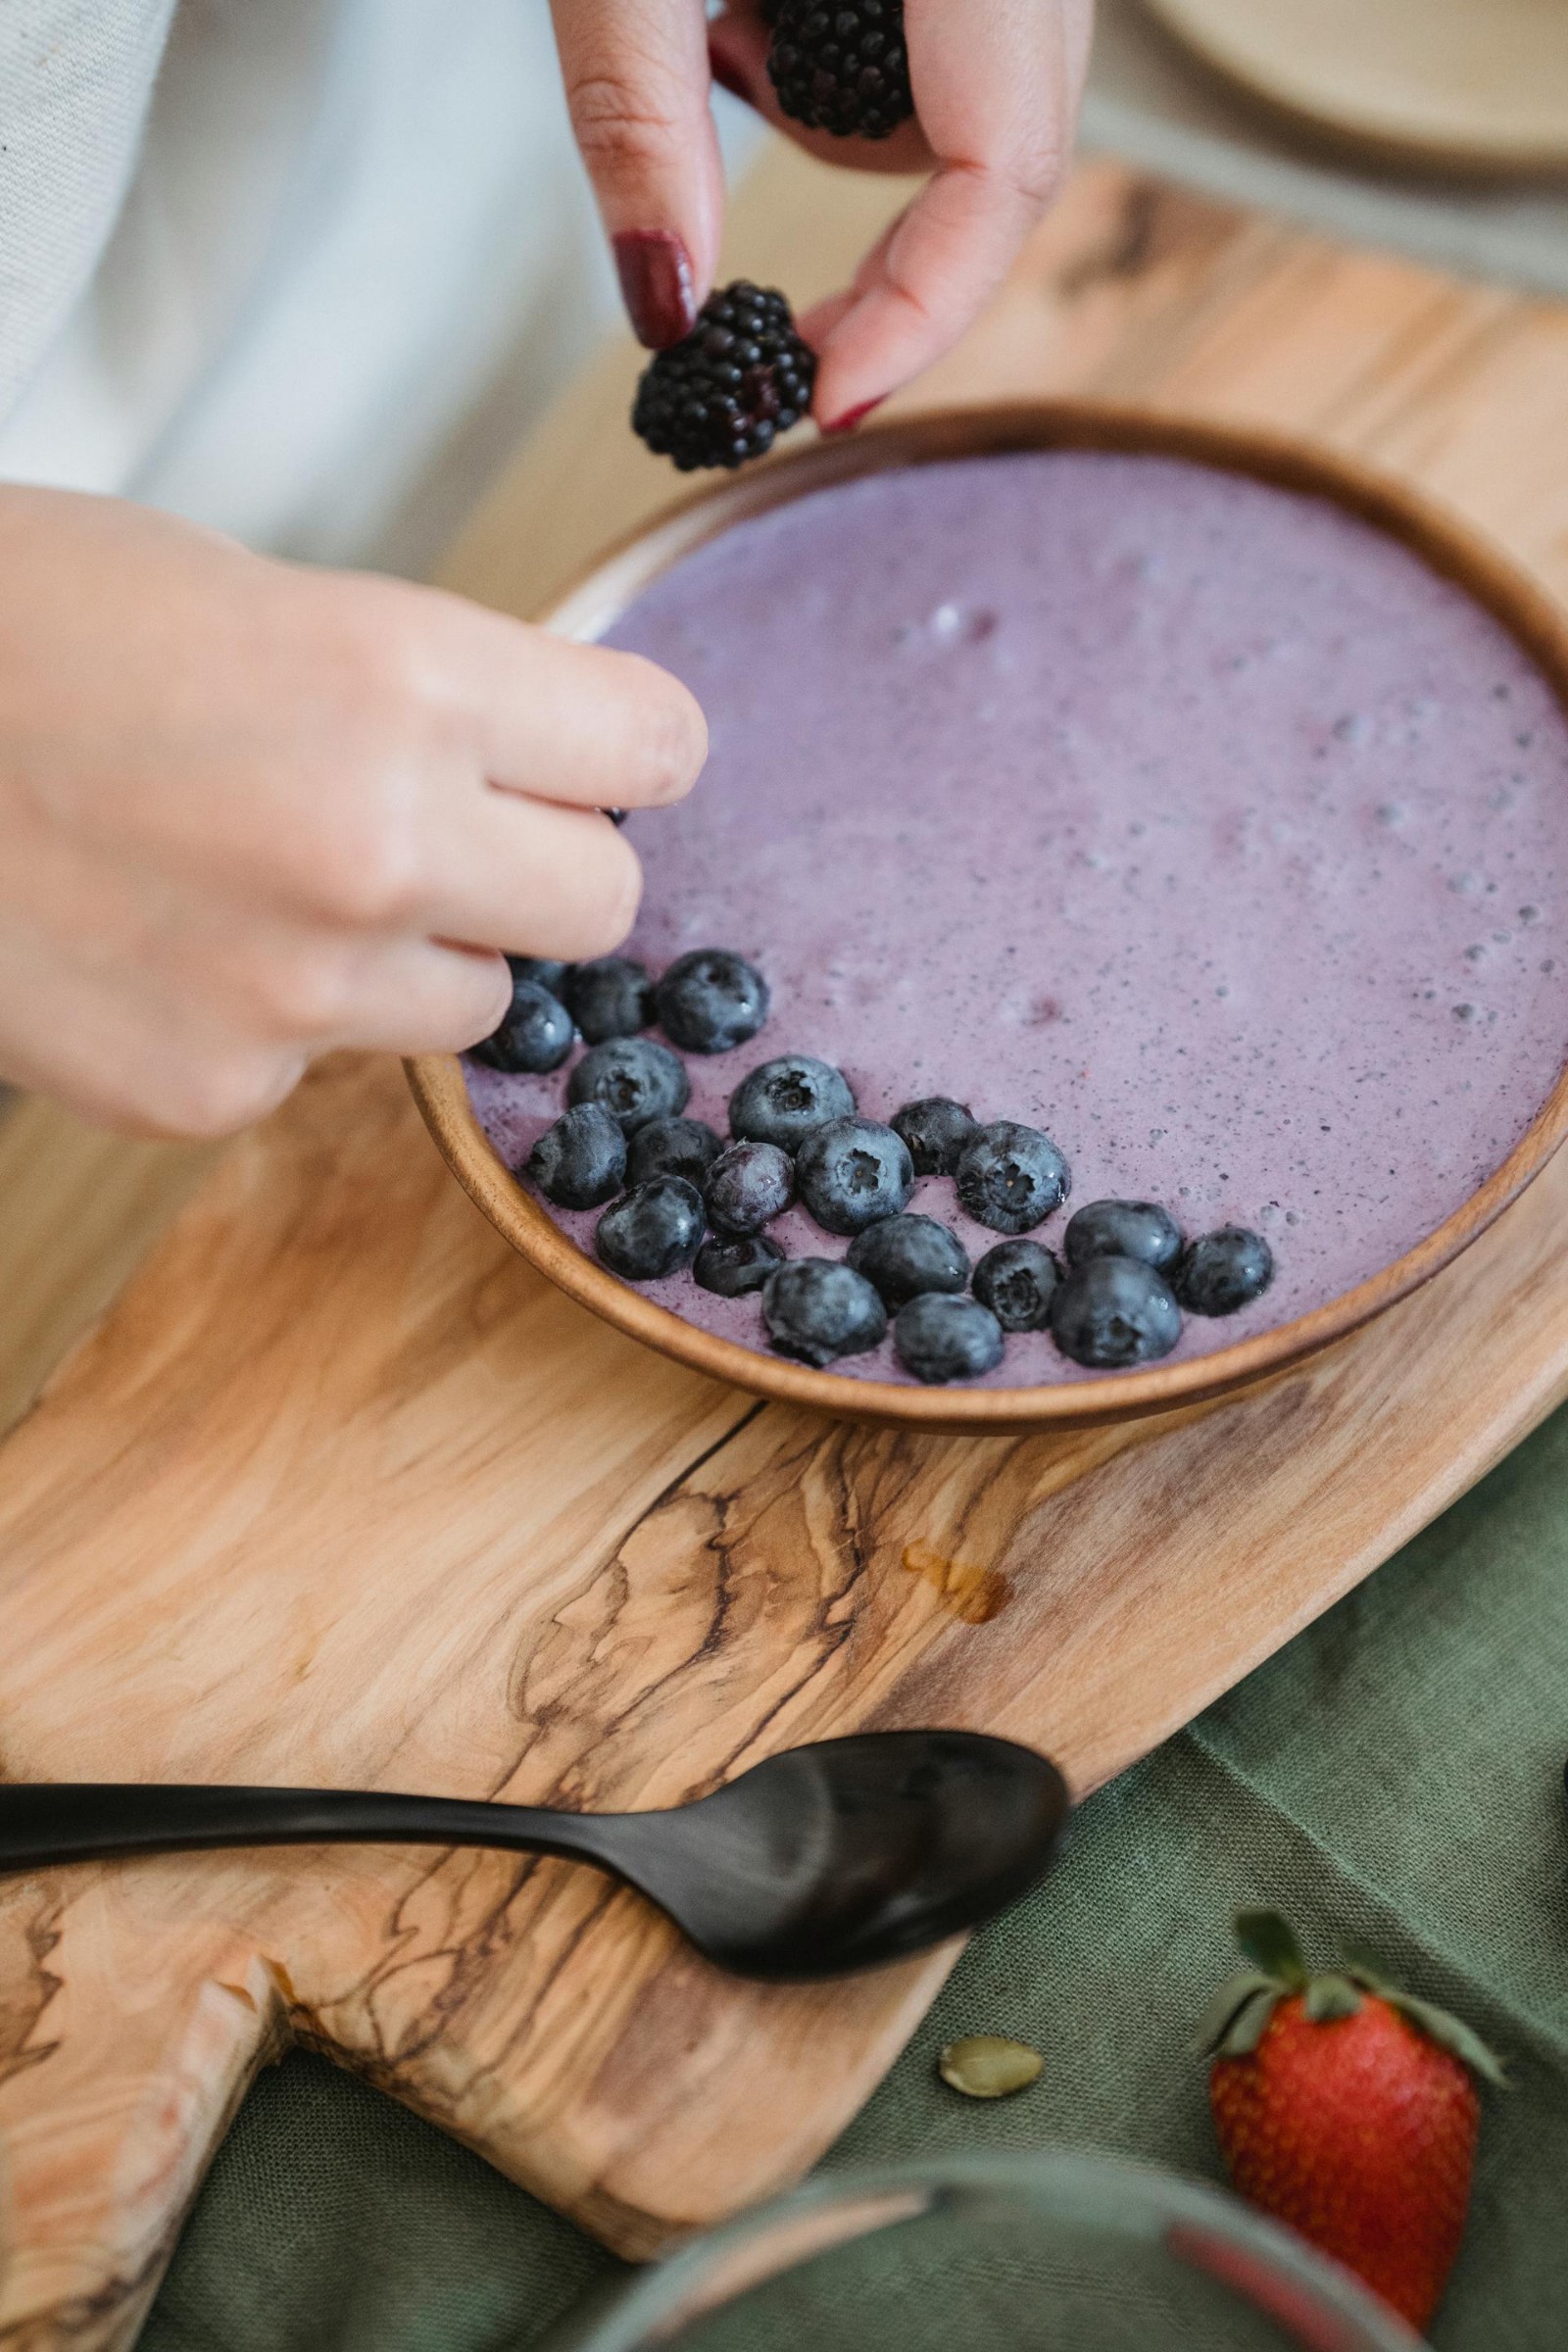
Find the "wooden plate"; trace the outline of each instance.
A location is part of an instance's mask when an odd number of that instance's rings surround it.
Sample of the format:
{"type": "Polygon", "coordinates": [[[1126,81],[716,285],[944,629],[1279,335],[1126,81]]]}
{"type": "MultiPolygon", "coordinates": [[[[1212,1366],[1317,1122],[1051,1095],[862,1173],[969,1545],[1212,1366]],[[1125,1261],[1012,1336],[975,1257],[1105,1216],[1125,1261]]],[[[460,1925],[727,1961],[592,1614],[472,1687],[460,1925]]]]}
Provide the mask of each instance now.
{"type": "Polygon", "coordinates": [[[1300,125],[1348,140],[1388,160],[1474,172],[1531,173],[1568,169],[1568,8],[1559,0],[1146,0],[1154,17],[1213,68],[1300,125]]]}
{"type": "MultiPolygon", "coordinates": [[[[1100,1424],[1172,1409],[1236,1390],[1298,1360],[1368,1321],[1435,1274],[1482,1233],[1542,1168],[1568,1132],[1568,1071],[1515,1150],[1463,1206],[1394,1264],[1316,1310],[1227,1348],[1170,1365],[1088,1382],[1021,1388],[922,1389],[812,1370],[703,1331],[615,1278],[577,1248],[516,1182],[490,1145],[470,1105],[457,1057],[423,1056],[407,1065],[416,1098],[448,1163],[468,1194],[508,1240],[565,1292],[632,1336],[705,1374],[753,1392],[856,1419],[950,1431],[996,1431],[1100,1424]]],[[[930,414],[846,440],[815,444],[678,505],[601,560],[542,616],[549,626],[579,640],[600,637],[644,587],[693,550],[743,519],[858,473],[965,456],[1068,446],[1158,454],[1200,462],[1334,501],[1400,540],[1434,569],[1457,582],[1527,648],[1568,706],[1568,622],[1511,560],[1412,492],[1327,451],[1242,427],[1175,419],[1152,411],[1054,403],[930,414]]]]}

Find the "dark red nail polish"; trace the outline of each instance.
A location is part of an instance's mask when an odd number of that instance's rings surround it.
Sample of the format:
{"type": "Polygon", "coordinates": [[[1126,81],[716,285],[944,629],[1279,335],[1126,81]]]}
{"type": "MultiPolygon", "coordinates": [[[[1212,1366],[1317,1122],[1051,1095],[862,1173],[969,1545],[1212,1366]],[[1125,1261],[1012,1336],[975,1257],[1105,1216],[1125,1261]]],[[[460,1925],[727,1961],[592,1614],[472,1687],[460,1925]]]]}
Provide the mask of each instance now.
{"type": "Polygon", "coordinates": [[[750,90],[737,71],[728,60],[710,48],[710,68],[712,80],[731,95],[745,102],[750,101],[750,90]]]}
{"type": "Polygon", "coordinates": [[[887,396],[883,395],[864,402],[844,413],[841,416],[821,426],[823,435],[838,435],[850,432],[880,405],[887,396]]]}
{"type": "Polygon", "coordinates": [[[623,231],[612,241],[626,311],[640,343],[659,351],[680,341],[696,323],[697,306],[691,262],[681,238],[669,230],[623,231]]]}

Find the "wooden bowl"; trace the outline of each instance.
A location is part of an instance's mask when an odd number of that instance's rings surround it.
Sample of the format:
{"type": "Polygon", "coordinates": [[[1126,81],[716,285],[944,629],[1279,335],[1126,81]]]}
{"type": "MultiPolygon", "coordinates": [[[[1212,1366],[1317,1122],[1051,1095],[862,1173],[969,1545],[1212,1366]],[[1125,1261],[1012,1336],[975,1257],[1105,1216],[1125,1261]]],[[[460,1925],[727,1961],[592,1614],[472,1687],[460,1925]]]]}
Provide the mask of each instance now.
{"type": "Polygon", "coordinates": [[[1537,175],[1568,171],[1568,13],[1534,0],[1145,0],[1156,20],[1222,79],[1294,129],[1391,166],[1485,176],[1537,175]]]}
{"type": "MultiPolygon", "coordinates": [[[[752,1392],[845,1417],[938,1431],[996,1432],[1089,1425],[1170,1411],[1261,1380],[1349,1333],[1431,1278],[1482,1233],[1544,1166],[1568,1132],[1568,1070],[1563,1073],[1522,1142],[1461,1208],[1395,1263],[1310,1313],[1207,1355],[1147,1370],[1032,1388],[917,1388],[815,1370],[705,1332],[620,1281],[581,1251],[514,1179],[495,1153],[470,1106],[459,1059],[437,1054],[409,1062],[410,1082],[429,1128],[459,1182],[511,1244],[566,1293],[626,1333],[698,1371],[752,1392]]],[[[1408,490],[1328,451],[1246,428],[1102,405],[1052,403],[931,413],[841,440],[816,442],[680,503],[596,562],[540,618],[559,633],[584,640],[600,636],[646,585],[683,557],[734,524],[808,493],[880,469],[983,454],[1064,448],[1157,454],[1187,459],[1334,501],[1395,537],[1489,610],[1532,656],[1568,708],[1568,619],[1506,556],[1408,490]]]]}

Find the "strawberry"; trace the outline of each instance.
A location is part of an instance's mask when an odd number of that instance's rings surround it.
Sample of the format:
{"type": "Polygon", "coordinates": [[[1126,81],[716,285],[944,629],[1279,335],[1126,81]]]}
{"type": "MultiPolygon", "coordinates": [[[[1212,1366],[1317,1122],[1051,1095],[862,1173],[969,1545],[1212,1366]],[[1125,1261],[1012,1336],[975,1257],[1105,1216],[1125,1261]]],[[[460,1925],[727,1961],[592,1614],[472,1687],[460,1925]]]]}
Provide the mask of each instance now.
{"type": "Polygon", "coordinates": [[[1309,1975],[1296,1936],[1278,1913],[1257,1910],[1237,1916],[1236,1935],[1250,1966],[1227,1982],[1202,2021],[1203,2048],[1211,2052],[1210,2104],[1224,2157],[1239,2193],[1344,2263],[1417,2329],[1432,2318],[1456,2255],[1466,2215],[1481,2112],[1474,2077],[1501,2083],[1501,2069],[1488,2048],[1459,2020],[1394,1987],[1359,1958],[1327,1974],[1309,1975]]]}

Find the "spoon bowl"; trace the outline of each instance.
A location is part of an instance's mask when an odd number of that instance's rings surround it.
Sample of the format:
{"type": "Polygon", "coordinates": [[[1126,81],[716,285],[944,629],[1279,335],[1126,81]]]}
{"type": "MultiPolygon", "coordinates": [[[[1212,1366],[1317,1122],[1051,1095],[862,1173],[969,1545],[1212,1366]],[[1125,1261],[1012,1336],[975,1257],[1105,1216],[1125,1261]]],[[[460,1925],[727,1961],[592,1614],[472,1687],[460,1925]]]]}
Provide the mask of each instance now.
{"type": "Polygon", "coordinates": [[[144,1784],[21,1784],[0,1788],[0,1871],[22,1871],[171,1851],[269,1845],[371,1842],[475,1846],[583,1860],[621,1880],[655,1903],[704,1956],[732,1973],[778,1982],[829,1977],[885,1964],[970,1930],[1020,1896],[1050,1867],[1071,1806],[1057,1768],[1032,1749],[982,1734],[953,1731],[871,1733],[781,1751],[699,1800],[666,1810],[599,1815],[393,1792],[144,1784]]]}

